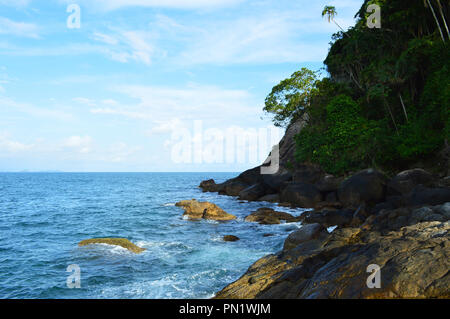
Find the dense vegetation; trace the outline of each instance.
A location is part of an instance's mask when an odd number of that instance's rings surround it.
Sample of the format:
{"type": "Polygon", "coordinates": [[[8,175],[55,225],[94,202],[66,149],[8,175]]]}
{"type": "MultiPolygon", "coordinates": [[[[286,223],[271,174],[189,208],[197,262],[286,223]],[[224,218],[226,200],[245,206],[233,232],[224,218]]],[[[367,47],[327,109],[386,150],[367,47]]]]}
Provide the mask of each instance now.
{"type": "MultiPolygon", "coordinates": [[[[365,0],[357,16],[357,24],[346,31],[336,33],[325,63],[329,75],[319,80],[317,73],[303,69],[276,86],[266,100],[265,111],[274,114],[275,125],[285,126],[301,117],[304,113],[308,113],[308,125],[296,138],[297,148],[296,161],[317,163],[330,173],[338,174],[370,166],[394,171],[434,157],[450,138],[450,35],[447,22],[450,15],[449,0],[365,0]],[[367,20],[370,15],[366,9],[371,3],[381,6],[381,28],[367,28],[367,20]]],[[[326,7],[323,14],[332,21],[336,13],[333,7],[326,7]]]]}

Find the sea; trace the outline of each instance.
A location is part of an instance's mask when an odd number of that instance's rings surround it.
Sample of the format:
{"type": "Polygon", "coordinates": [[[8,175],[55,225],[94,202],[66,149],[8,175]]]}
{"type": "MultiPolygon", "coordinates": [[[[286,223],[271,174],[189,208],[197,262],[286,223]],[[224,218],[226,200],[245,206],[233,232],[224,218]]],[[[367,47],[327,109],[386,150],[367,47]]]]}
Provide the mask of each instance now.
{"type": "Polygon", "coordinates": [[[235,177],[238,173],[0,173],[0,298],[63,299],[67,298],[86,299],[169,299],[211,298],[228,284],[238,279],[257,259],[280,250],[288,233],[302,226],[298,223],[271,225],[262,225],[243,221],[246,216],[261,207],[270,207],[298,216],[306,210],[279,207],[272,203],[240,201],[234,197],[202,192],[197,186],[203,180],[212,178],[219,182],[235,177]],[[213,202],[226,211],[237,216],[237,220],[225,222],[204,220],[194,221],[183,218],[183,210],[175,205],[179,200],[194,199],[213,202]],[[121,247],[101,244],[77,247],[81,239],[112,237],[127,238],[135,244],[146,249],[142,254],[135,254],[121,247]],[[223,242],[223,235],[233,235],[239,237],[239,242],[223,242]]]}

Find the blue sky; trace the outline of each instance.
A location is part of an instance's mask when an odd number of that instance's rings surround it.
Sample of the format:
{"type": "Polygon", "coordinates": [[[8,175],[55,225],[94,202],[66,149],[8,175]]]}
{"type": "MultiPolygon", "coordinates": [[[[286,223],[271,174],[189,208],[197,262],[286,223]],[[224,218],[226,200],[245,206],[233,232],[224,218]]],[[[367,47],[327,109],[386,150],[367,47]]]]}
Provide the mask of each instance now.
{"type": "MultiPolygon", "coordinates": [[[[332,34],[339,30],[320,16],[324,5],[335,5],[338,11],[337,22],[345,28],[354,24],[353,16],[362,4],[360,0],[323,1],[285,0],[80,0],[0,0],[0,171],[44,170],[78,171],[238,171],[257,165],[262,158],[247,158],[243,161],[213,162],[189,160],[174,160],[174,144],[196,142],[195,127],[201,122],[203,134],[208,129],[223,132],[243,130],[269,130],[271,119],[262,112],[265,98],[275,84],[302,67],[318,70],[327,54],[332,34]],[[79,29],[69,29],[66,22],[70,14],[66,10],[69,4],[78,4],[81,10],[81,24],[79,29]],[[180,132],[192,135],[190,139],[180,138],[180,132]]],[[[262,143],[258,152],[266,155],[271,147],[262,143]]]]}

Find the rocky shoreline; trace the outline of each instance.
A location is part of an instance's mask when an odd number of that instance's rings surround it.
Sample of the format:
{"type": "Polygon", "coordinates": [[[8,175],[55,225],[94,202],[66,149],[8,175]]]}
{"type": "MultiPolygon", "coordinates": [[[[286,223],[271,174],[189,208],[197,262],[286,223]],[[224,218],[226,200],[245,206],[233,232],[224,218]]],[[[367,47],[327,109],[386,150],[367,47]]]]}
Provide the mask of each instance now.
{"type": "MultiPolygon", "coordinates": [[[[205,192],[216,192],[223,195],[236,196],[239,200],[275,202],[282,206],[313,208],[313,211],[303,213],[296,221],[302,221],[302,228],[290,234],[286,240],[282,251],[262,258],[254,263],[242,277],[218,292],[215,298],[450,298],[450,179],[445,171],[440,177],[420,168],[406,170],[390,178],[381,171],[371,168],[345,176],[334,176],[327,174],[317,166],[309,164],[298,164],[292,169],[287,169],[287,162],[293,158],[293,137],[303,125],[294,125],[289,128],[280,144],[281,167],[276,175],[260,175],[260,166],[244,172],[237,177],[220,184],[213,180],[201,181],[200,188],[205,192]],[[371,273],[367,271],[370,264],[380,268],[380,288],[369,288],[367,281],[371,273]],[[330,234],[326,228],[337,226],[330,234]]],[[[280,217],[289,223],[289,217],[278,216],[276,211],[262,210],[248,216],[246,220],[269,224],[280,217]]]]}

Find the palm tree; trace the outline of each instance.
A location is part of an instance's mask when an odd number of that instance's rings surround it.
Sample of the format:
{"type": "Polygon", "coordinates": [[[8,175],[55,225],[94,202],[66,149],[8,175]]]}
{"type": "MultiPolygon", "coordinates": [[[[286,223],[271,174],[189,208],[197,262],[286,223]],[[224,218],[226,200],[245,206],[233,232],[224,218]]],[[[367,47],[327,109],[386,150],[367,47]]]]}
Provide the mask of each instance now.
{"type": "Polygon", "coordinates": [[[443,8],[441,3],[440,0],[436,0],[436,1],[438,5],[439,11],[444,24],[445,28],[447,32],[448,37],[450,40],[450,33],[446,20],[445,16],[443,12],[443,8]]]}
{"type": "Polygon", "coordinates": [[[432,12],[433,15],[436,23],[438,27],[441,37],[444,43],[445,41],[445,40],[440,24],[435,12],[435,11],[430,1],[431,0],[424,0],[424,5],[425,7],[429,7],[432,12]]]}
{"type": "Polygon", "coordinates": [[[345,32],[341,26],[334,20],[334,17],[337,16],[337,12],[335,7],[333,6],[325,6],[323,11],[322,12],[322,17],[327,16],[327,17],[329,24],[332,20],[345,34],[345,32]]]}

